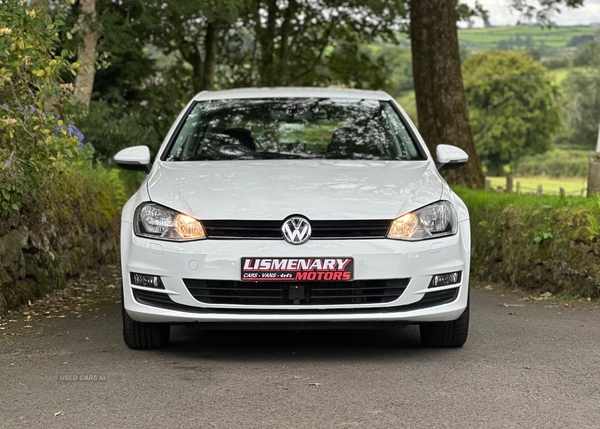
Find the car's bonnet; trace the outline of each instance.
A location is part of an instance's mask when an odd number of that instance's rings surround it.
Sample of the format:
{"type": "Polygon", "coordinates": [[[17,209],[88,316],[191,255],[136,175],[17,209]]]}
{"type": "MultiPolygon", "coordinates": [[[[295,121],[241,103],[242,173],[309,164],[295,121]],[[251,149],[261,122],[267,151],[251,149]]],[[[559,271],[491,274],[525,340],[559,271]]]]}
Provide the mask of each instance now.
{"type": "Polygon", "coordinates": [[[255,161],[157,162],[148,178],[148,189],[151,200],[200,219],[281,220],[292,214],[301,214],[313,220],[374,219],[393,219],[399,215],[439,200],[444,183],[429,161],[286,160],[255,161]]]}

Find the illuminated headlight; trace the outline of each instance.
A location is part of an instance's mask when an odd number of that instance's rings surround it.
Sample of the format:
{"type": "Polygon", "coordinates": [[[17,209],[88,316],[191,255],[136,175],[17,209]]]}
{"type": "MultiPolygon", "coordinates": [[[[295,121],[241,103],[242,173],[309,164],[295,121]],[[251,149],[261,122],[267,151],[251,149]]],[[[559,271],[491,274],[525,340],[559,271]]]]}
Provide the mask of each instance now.
{"type": "Polygon", "coordinates": [[[457,230],[457,226],[456,213],[451,203],[447,201],[440,201],[430,205],[406,214],[394,220],[389,230],[387,237],[394,239],[415,241],[451,235],[455,234],[457,230]]]}
{"type": "Polygon", "coordinates": [[[154,203],[145,203],[136,208],[134,223],[134,230],[136,235],[151,238],[173,241],[185,241],[198,240],[206,238],[206,234],[202,225],[199,221],[189,216],[167,208],[154,203]]]}

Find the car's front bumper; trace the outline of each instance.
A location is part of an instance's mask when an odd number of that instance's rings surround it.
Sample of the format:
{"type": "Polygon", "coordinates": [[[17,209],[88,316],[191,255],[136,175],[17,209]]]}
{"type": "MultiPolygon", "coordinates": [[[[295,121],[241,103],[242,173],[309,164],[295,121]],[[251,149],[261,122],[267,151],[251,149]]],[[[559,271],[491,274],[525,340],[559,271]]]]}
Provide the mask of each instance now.
{"type": "Polygon", "coordinates": [[[124,308],[134,320],[142,322],[183,323],[200,322],[283,323],[298,322],[376,322],[395,321],[409,323],[448,321],[457,319],[467,306],[469,279],[470,242],[469,221],[459,222],[459,231],[455,236],[417,242],[407,242],[384,239],[346,240],[312,240],[300,246],[293,246],[281,240],[210,240],[182,243],[152,240],[135,236],[130,223],[122,223],[121,246],[124,300],[124,308]],[[224,280],[240,281],[240,262],[243,257],[349,257],[354,257],[354,280],[365,280],[410,278],[410,282],[400,297],[391,302],[372,304],[302,305],[251,305],[202,303],[196,300],[187,289],[183,279],[224,280]],[[131,286],[130,272],[161,276],[164,290],[131,286]],[[424,307],[419,303],[426,293],[453,288],[456,292],[452,302],[424,307]],[[461,271],[461,281],[457,284],[428,290],[433,275],[461,271]],[[133,290],[168,295],[169,305],[141,303],[134,296],[133,290]]]}

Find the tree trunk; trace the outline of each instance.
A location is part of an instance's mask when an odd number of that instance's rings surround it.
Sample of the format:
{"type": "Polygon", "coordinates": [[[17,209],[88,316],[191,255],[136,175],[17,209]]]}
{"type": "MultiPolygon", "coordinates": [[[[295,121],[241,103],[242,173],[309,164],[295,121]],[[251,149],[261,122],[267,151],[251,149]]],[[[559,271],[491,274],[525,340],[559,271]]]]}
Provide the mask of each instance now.
{"type": "Polygon", "coordinates": [[[450,183],[466,185],[471,188],[484,188],[484,178],[479,157],[476,153],[469,119],[460,63],[457,24],[457,0],[409,0],[410,8],[410,32],[412,49],[414,81],[419,129],[429,149],[435,157],[436,146],[443,143],[455,145],[466,151],[469,156],[469,162],[460,169],[447,171],[443,174],[450,183]]]}
{"type": "Polygon", "coordinates": [[[275,43],[274,39],[276,36],[276,23],[279,11],[276,0],[268,0],[266,6],[267,17],[266,20],[266,28],[261,30],[258,34],[261,56],[261,66],[259,72],[261,86],[278,86],[281,84],[279,75],[277,72],[275,62],[275,43]]]}
{"type": "Polygon", "coordinates": [[[279,59],[279,73],[281,77],[281,84],[288,85],[288,65],[291,46],[290,45],[290,35],[292,28],[292,23],[291,21],[295,16],[297,4],[296,0],[290,0],[284,14],[283,22],[281,26],[281,35],[279,59]]]}
{"type": "Polygon", "coordinates": [[[214,86],[214,80],[216,65],[217,35],[217,24],[212,22],[207,24],[207,27],[204,42],[204,49],[205,53],[203,77],[203,90],[212,90],[214,86]]]}
{"type": "Polygon", "coordinates": [[[192,68],[192,84],[194,93],[198,93],[204,90],[205,81],[204,72],[204,63],[202,59],[201,51],[194,42],[182,42],[181,46],[182,45],[187,44],[189,48],[188,50],[184,50],[180,49],[184,58],[187,62],[191,64],[192,68]]]}
{"type": "Polygon", "coordinates": [[[595,153],[590,157],[589,162],[588,178],[587,195],[588,197],[593,195],[600,194],[600,153],[595,153]]]}
{"type": "Polygon", "coordinates": [[[77,61],[80,65],[76,78],[75,84],[74,97],[75,101],[81,103],[87,108],[89,108],[93,89],[95,74],[95,57],[97,42],[101,35],[101,29],[100,24],[96,21],[95,0],[81,0],[81,13],[79,17],[78,23],[83,41],[83,45],[79,47],[77,61]]]}
{"type": "MultiPolygon", "coordinates": [[[[213,90],[214,86],[214,81],[217,59],[218,37],[218,24],[215,22],[208,22],[203,42],[200,47],[195,41],[191,42],[184,40],[179,41],[179,50],[184,60],[188,62],[192,67],[192,80],[193,92],[198,93],[207,90],[213,90]]],[[[186,33],[181,31],[182,35],[186,33]]]]}

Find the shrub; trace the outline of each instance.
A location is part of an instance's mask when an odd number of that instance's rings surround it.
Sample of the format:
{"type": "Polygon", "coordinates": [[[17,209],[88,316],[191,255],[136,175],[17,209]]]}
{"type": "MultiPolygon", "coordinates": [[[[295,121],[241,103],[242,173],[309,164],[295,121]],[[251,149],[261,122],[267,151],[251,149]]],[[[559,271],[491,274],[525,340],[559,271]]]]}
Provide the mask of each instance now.
{"type": "Polygon", "coordinates": [[[85,133],[86,140],[94,149],[95,158],[105,165],[114,165],[113,157],[119,150],[131,146],[143,144],[149,146],[153,151],[157,150],[161,142],[155,130],[141,111],[130,108],[129,111],[110,105],[103,101],[96,101],[91,104],[89,112],[85,115],[80,115],[75,121],[85,133]]]}
{"type": "Polygon", "coordinates": [[[566,68],[570,67],[571,63],[570,59],[566,57],[560,57],[558,58],[553,58],[542,62],[543,66],[547,68],[549,70],[553,70],[561,68],[566,68]]]}
{"type": "Polygon", "coordinates": [[[584,72],[574,71],[570,72],[566,80],[567,98],[564,106],[565,118],[568,125],[568,131],[566,136],[566,141],[583,148],[588,148],[592,151],[595,146],[598,133],[598,119],[600,116],[600,61],[595,69],[589,69],[584,72]]]}
{"type": "Polygon", "coordinates": [[[53,23],[47,15],[39,16],[22,0],[0,0],[0,245],[3,255],[0,271],[0,314],[7,309],[23,304],[65,284],[66,276],[80,273],[84,269],[100,261],[115,260],[118,246],[118,223],[120,207],[125,201],[125,192],[118,172],[92,166],[92,150],[83,144],[83,135],[72,125],[77,109],[72,100],[72,86],[64,83],[61,77],[66,73],[76,73],[77,64],[70,65],[65,59],[68,53],[57,55],[58,31],[64,20],[59,10],[53,23]]]}
{"type": "Polygon", "coordinates": [[[523,176],[529,176],[546,175],[552,177],[580,177],[587,176],[590,152],[581,150],[564,150],[556,149],[545,153],[533,156],[524,157],[519,164],[516,173],[523,176]]]}
{"type": "Polygon", "coordinates": [[[594,36],[592,35],[580,35],[576,36],[573,36],[569,41],[566,46],[569,47],[576,47],[580,46],[589,42],[593,42],[594,40],[594,36]]]}
{"type": "MultiPolygon", "coordinates": [[[[72,98],[72,85],[63,83],[61,76],[68,72],[75,74],[79,64],[70,64],[63,55],[55,54],[59,31],[64,22],[60,9],[52,22],[47,14],[40,16],[17,0],[5,0],[0,9],[0,53],[0,89],[0,181],[2,188],[0,195],[0,218],[15,212],[51,211],[61,199],[70,193],[67,184],[79,187],[89,185],[91,189],[81,192],[88,197],[93,196],[94,181],[106,176],[115,178],[117,173],[94,169],[91,160],[91,148],[83,146],[83,136],[72,123],[78,113],[72,98]],[[72,182],[69,177],[85,175],[90,179],[72,182]]],[[[112,183],[116,190],[123,186],[112,183]]]]}
{"type": "Polygon", "coordinates": [[[600,43],[593,41],[583,45],[579,47],[573,59],[573,65],[577,67],[586,66],[593,66],[597,67],[600,66],[600,43]]]}
{"type": "Polygon", "coordinates": [[[48,16],[38,17],[33,9],[29,9],[18,0],[5,0],[0,9],[0,62],[0,161],[0,182],[7,183],[0,195],[0,215],[20,210],[22,206],[36,200],[37,194],[46,190],[53,177],[65,170],[68,166],[86,162],[86,153],[80,149],[80,141],[70,124],[69,119],[74,107],[71,95],[72,87],[63,83],[60,76],[65,71],[75,72],[77,64],[70,65],[63,56],[57,55],[53,51],[58,41],[58,29],[63,22],[60,13],[52,23],[48,16]]]}

